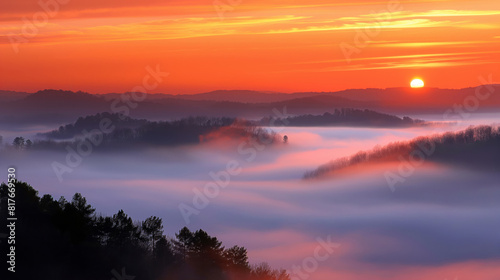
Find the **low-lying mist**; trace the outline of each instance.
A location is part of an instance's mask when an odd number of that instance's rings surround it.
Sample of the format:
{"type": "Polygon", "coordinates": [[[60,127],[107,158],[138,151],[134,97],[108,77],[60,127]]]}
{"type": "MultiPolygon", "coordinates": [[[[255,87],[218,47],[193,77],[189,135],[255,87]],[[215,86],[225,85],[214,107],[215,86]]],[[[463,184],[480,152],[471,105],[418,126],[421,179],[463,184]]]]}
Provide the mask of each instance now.
{"type": "Polygon", "coordinates": [[[336,171],[362,164],[373,164],[383,162],[398,161],[402,161],[406,158],[419,164],[425,160],[465,166],[469,168],[475,168],[483,170],[496,171],[500,171],[500,127],[490,126],[476,126],[457,132],[450,132],[440,135],[426,136],[422,136],[410,141],[402,142],[395,142],[383,147],[378,147],[369,151],[362,151],[348,157],[339,158],[312,171],[306,173],[303,178],[307,179],[316,178],[331,175],[336,171]]]}
{"type": "MultiPolygon", "coordinates": [[[[301,180],[304,172],[332,159],[349,156],[359,151],[443,132],[464,130],[464,125],[433,127],[429,126],[398,129],[387,128],[311,127],[270,127],[273,131],[288,138],[288,144],[264,145],[244,139],[217,139],[192,145],[92,152],[73,166],[66,165],[67,150],[63,148],[50,150],[3,150],[0,159],[0,171],[15,165],[19,179],[29,182],[43,194],[70,197],[76,192],[82,193],[92,205],[105,215],[111,215],[122,209],[135,220],[143,220],[151,215],[160,216],[169,227],[164,232],[172,237],[179,228],[203,229],[218,237],[227,246],[238,245],[247,247],[251,263],[267,261],[273,266],[289,269],[292,277],[300,277],[292,272],[294,266],[302,267],[305,259],[312,257],[319,243],[318,238],[338,244],[310,275],[312,279],[442,279],[456,277],[495,280],[500,271],[500,225],[498,221],[500,205],[499,173],[473,168],[469,165],[455,165],[436,160],[427,160],[391,188],[386,179],[387,171],[399,175],[400,161],[391,161],[375,165],[364,165],[326,180],[301,180]],[[71,170],[63,173],[60,181],[54,170],[53,162],[64,164],[71,170]],[[208,183],[218,187],[216,194],[206,191],[208,183]],[[180,205],[192,207],[196,212],[181,212],[180,205]]],[[[498,161],[490,163],[498,168],[498,161]]]]}

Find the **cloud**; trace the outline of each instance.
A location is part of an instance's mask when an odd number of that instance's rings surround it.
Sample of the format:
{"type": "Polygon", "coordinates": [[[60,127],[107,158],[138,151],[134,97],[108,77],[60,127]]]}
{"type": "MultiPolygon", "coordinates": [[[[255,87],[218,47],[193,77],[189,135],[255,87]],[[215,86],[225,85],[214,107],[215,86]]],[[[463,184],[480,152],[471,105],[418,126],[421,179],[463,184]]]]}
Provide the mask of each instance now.
{"type": "MultiPolygon", "coordinates": [[[[252,34],[259,33],[258,29],[264,26],[293,21],[297,21],[306,17],[293,16],[291,15],[264,17],[237,17],[222,21],[214,15],[213,17],[201,18],[175,18],[138,22],[123,22],[123,19],[118,19],[114,25],[107,21],[102,23],[96,22],[91,26],[70,26],[64,25],[64,22],[59,21],[46,25],[42,31],[36,37],[31,39],[32,42],[64,43],[68,41],[93,42],[128,41],[159,40],[167,40],[230,35],[252,34]]],[[[18,36],[22,36],[22,28],[9,25],[0,29],[3,32],[18,36]]],[[[4,40],[6,44],[10,40],[4,40]]]]}
{"type": "MultiPolygon", "coordinates": [[[[369,29],[407,29],[439,27],[488,28],[496,28],[495,24],[488,22],[481,22],[481,17],[499,15],[500,11],[493,10],[489,11],[441,10],[433,10],[425,12],[402,11],[398,12],[365,14],[346,17],[331,18],[321,14],[289,11],[285,8],[280,9],[273,15],[260,11],[248,14],[242,11],[221,21],[214,10],[207,10],[203,13],[196,13],[198,6],[179,6],[177,2],[167,6],[158,6],[126,7],[118,7],[118,10],[102,7],[95,10],[84,9],[78,10],[69,10],[61,9],[61,14],[49,21],[49,25],[44,27],[33,41],[49,41],[62,43],[68,40],[79,40],[83,42],[91,42],[153,40],[180,39],[212,36],[243,35],[287,34],[307,32],[321,32],[369,29]],[[477,17],[473,20],[464,21],[462,17],[477,17]],[[95,15],[90,15],[88,11],[93,11],[95,15]],[[143,16],[133,16],[138,13],[143,16]],[[452,18],[459,18],[458,22],[452,18]]],[[[20,16],[16,18],[11,18],[8,24],[0,32],[13,32],[18,36],[24,23],[20,19],[24,16],[20,16]]]]}
{"type": "MultiPolygon", "coordinates": [[[[496,63],[490,59],[490,54],[500,53],[496,51],[486,52],[466,52],[419,54],[415,54],[392,56],[388,56],[357,58],[352,59],[353,63],[349,65],[344,65],[340,62],[346,62],[341,60],[318,62],[316,63],[328,63],[339,64],[338,66],[318,68],[315,71],[324,72],[355,71],[406,68],[410,69],[421,68],[426,68],[449,67],[469,65],[478,65],[496,63]]],[[[422,43],[396,43],[382,44],[388,47],[416,47],[422,43]]],[[[455,43],[449,42],[442,45],[454,45],[455,43]]],[[[434,43],[424,43],[422,44],[427,45],[434,45],[434,43]]]]}
{"type": "MultiPolygon", "coordinates": [[[[408,48],[419,48],[426,47],[443,46],[466,45],[488,44],[492,42],[490,41],[456,41],[442,42],[437,41],[439,42],[402,42],[386,43],[374,44],[375,46],[380,47],[390,47],[399,48],[403,47],[408,48]]],[[[447,54],[442,54],[445,55],[447,54]]]]}

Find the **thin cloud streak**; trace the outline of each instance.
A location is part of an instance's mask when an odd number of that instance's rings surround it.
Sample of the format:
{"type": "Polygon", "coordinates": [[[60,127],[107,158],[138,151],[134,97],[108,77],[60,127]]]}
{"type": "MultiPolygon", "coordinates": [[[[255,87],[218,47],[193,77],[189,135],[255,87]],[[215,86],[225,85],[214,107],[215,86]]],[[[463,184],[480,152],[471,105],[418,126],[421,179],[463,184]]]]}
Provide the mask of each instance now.
{"type": "MultiPolygon", "coordinates": [[[[76,25],[71,25],[71,21],[57,19],[57,25],[45,26],[41,36],[47,33],[55,35],[51,38],[58,38],[57,33],[63,26],[66,31],[73,26],[72,32],[86,34],[87,39],[81,41],[123,41],[146,40],[182,39],[197,37],[254,34],[280,34],[306,32],[342,31],[351,30],[359,30],[365,28],[396,29],[443,27],[486,28],[496,27],[490,23],[446,20],[433,20],[439,18],[462,17],[475,17],[480,18],[486,16],[499,15],[500,11],[472,11],[450,10],[434,10],[426,12],[415,12],[405,11],[389,13],[367,14],[354,17],[342,17],[334,19],[324,18],[319,15],[314,16],[292,15],[260,16],[245,16],[231,17],[222,22],[214,13],[212,17],[191,17],[162,19],[154,12],[152,16],[159,18],[150,22],[145,17],[142,22],[137,22],[133,17],[128,19],[129,23],[116,25],[100,24],[98,20],[95,27],[80,27],[76,25]],[[272,28],[278,23],[282,23],[283,27],[278,29],[272,28]],[[148,29],[144,30],[144,25],[149,25],[148,29]]],[[[5,27],[0,29],[0,34],[16,28],[16,22],[12,22],[5,27]]],[[[100,12],[105,15],[109,10],[103,8],[100,12]]],[[[61,35],[60,43],[64,42],[67,38],[61,35]]],[[[145,11],[150,11],[151,7],[144,7],[145,11]]],[[[17,27],[20,33],[20,26],[17,27]]]]}

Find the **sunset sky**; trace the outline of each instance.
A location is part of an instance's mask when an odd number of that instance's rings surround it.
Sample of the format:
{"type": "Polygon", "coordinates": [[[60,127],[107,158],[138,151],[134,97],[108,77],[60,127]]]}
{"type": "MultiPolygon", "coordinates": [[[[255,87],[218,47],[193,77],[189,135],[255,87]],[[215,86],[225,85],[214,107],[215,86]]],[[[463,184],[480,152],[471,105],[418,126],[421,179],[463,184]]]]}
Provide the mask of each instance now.
{"type": "Polygon", "coordinates": [[[0,2],[0,89],[32,92],[47,88],[88,91],[92,93],[125,92],[142,83],[148,65],[171,74],[154,92],[179,94],[203,92],[220,89],[244,89],[289,92],[304,91],[331,91],[353,88],[409,86],[411,78],[421,77],[429,87],[458,88],[479,85],[478,77],[498,73],[500,60],[500,0],[457,1],[453,0],[402,1],[398,2],[370,0],[280,0],[274,1],[252,0],[182,0],[108,1],[86,0],[42,0],[41,3],[53,3],[44,9],[34,0],[17,0],[0,2]],[[342,48],[352,51],[347,60],[342,48]]]}

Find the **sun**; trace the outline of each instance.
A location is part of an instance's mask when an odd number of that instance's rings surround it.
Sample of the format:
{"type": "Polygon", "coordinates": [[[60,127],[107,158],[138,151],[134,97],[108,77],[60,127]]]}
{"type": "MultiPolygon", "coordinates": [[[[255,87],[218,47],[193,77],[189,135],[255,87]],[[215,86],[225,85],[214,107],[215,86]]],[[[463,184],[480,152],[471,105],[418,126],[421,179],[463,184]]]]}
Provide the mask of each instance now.
{"type": "Polygon", "coordinates": [[[420,88],[424,87],[424,81],[422,79],[416,78],[417,79],[413,79],[410,84],[411,88],[420,88]]]}

